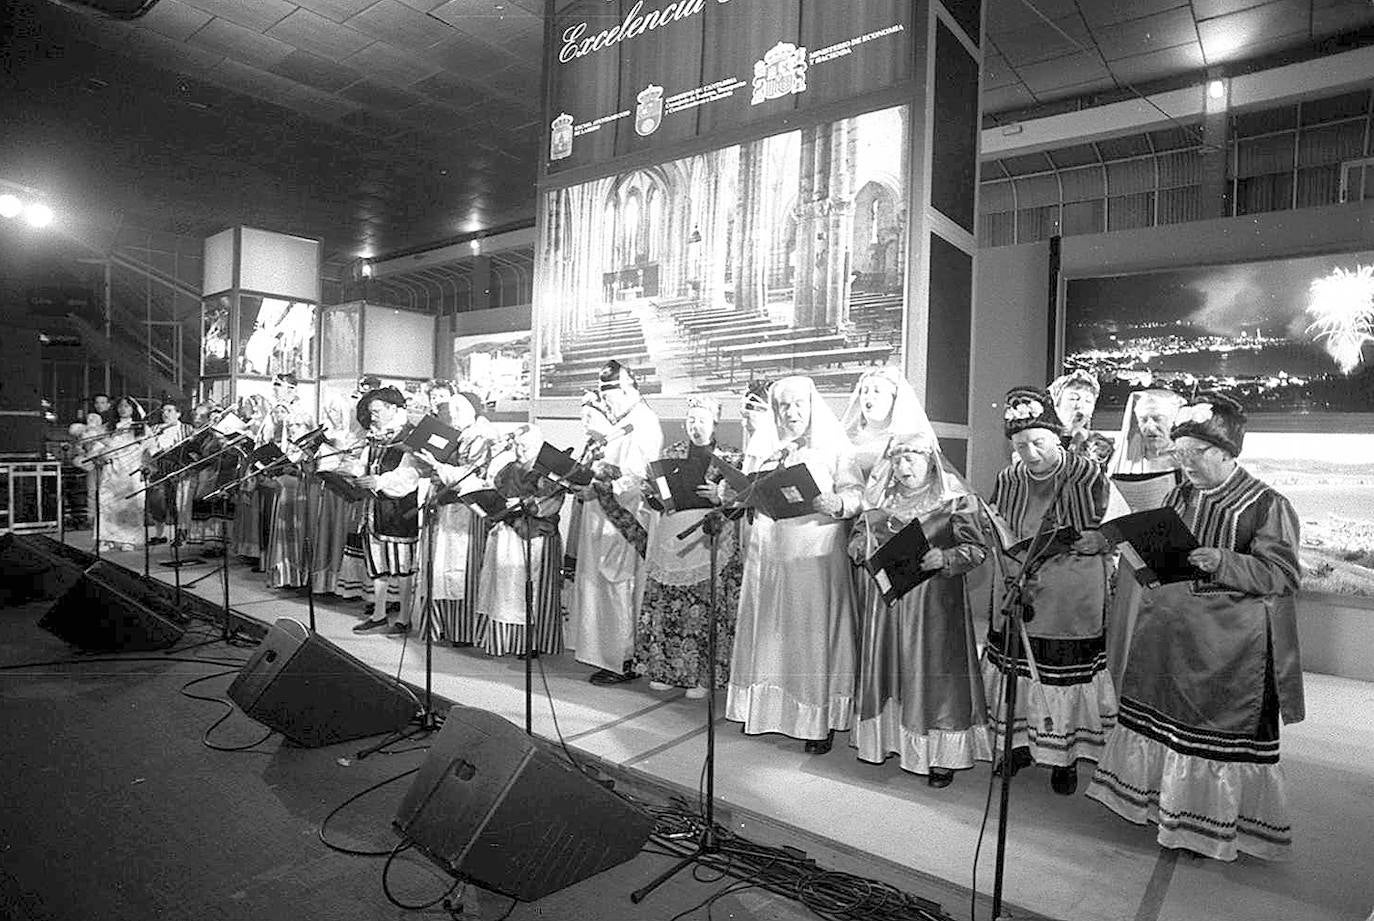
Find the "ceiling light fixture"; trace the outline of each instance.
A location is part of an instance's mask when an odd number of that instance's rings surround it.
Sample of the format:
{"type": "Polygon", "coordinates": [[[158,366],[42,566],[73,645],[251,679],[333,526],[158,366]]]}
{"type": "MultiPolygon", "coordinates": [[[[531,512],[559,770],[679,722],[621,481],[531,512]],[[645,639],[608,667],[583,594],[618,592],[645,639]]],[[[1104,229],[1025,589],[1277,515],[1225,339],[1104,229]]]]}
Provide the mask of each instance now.
{"type": "Polygon", "coordinates": [[[469,244],[471,252],[475,254],[480,253],[481,245],[480,239],[472,239],[469,244]]]}
{"type": "Polygon", "coordinates": [[[1207,91],[1210,98],[1219,100],[1224,97],[1226,88],[1224,82],[1219,79],[1209,81],[1207,91]]]}
{"type": "Polygon", "coordinates": [[[24,210],[25,219],[30,225],[36,228],[46,227],[53,222],[54,214],[49,207],[41,203],[31,203],[24,210]]]}
{"type": "Polygon", "coordinates": [[[19,198],[11,194],[0,195],[0,217],[8,219],[18,216],[23,210],[23,205],[19,198]]]}

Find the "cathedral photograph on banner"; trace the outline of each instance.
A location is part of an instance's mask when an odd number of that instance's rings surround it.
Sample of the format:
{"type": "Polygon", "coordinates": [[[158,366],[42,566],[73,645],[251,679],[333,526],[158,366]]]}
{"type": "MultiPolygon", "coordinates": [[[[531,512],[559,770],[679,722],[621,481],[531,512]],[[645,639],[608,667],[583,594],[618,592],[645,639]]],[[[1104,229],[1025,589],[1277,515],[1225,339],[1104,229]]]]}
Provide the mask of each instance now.
{"type": "Polygon", "coordinates": [[[1247,409],[1251,424],[1239,459],[1242,465],[1291,499],[1301,520],[1304,590],[1374,600],[1374,361],[1374,251],[1067,280],[1064,304],[1064,368],[1090,370],[1102,384],[1093,427],[1108,434],[1118,429],[1128,392],[1144,386],[1166,386],[1189,397],[1194,391],[1227,393],[1247,409]]]}
{"type": "Polygon", "coordinates": [[[899,106],[808,127],[551,191],[544,197],[535,308],[539,397],[576,397],[595,384],[597,370],[607,358],[616,358],[635,371],[645,394],[739,393],[750,380],[806,373],[824,393],[847,393],[867,367],[902,364],[904,285],[908,255],[906,165],[910,112],[899,106]]]}

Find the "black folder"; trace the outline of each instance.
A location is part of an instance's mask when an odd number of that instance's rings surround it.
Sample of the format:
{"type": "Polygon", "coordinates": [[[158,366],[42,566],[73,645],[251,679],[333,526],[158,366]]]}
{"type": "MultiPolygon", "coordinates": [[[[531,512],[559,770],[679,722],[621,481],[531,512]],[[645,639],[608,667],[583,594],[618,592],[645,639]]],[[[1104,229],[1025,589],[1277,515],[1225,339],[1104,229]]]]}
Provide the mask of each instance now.
{"type": "Polygon", "coordinates": [[[247,473],[259,474],[270,467],[272,475],[279,475],[285,473],[287,468],[286,456],[278,445],[272,442],[268,442],[257,447],[249,457],[247,473]]]}
{"type": "Polygon", "coordinates": [[[519,507],[519,500],[507,497],[497,490],[488,488],[473,491],[459,495],[456,499],[471,508],[479,517],[499,520],[509,512],[519,507]]]}
{"type": "Polygon", "coordinates": [[[756,509],[774,520],[784,520],[814,513],[812,502],[821,492],[804,463],[755,474],[744,474],[717,455],[713,455],[712,464],[721,471],[723,477],[739,495],[741,503],[756,509]]]}
{"type": "Polygon", "coordinates": [[[536,461],[536,467],[539,471],[548,475],[555,480],[575,488],[589,485],[593,479],[592,471],[572,458],[569,451],[558,449],[546,442],[540,448],[536,461]]]}
{"type": "Polygon", "coordinates": [[[425,415],[412,429],[403,441],[404,445],[417,452],[429,451],[439,463],[452,464],[459,450],[461,432],[433,415],[425,415]]]}
{"type": "Polygon", "coordinates": [[[316,475],[327,489],[349,502],[361,501],[370,495],[369,491],[357,485],[353,477],[333,471],[318,471],[316,475]]]}
{"type": "Polygon", "coordinates": [[[885,601],[889,604],[895,603],[921,583],[939,574],[940,569],[926,570],[921,569],[921,560],[932,547],[918,520],[913,520],[885,543],[866,560],[865,566],[875,582],[885,601]]]}
{"type": "Polygon", "coordinates": [[[1187,559],[1190,552],[1199,546],[1195,536],[1172,507],[1163,507],[1129,514],[1104,523],[1100,529],[1109,540],[1121,546],[1123,557],[1132,567],[1136,579],[1141,585],[1152,588],[1164,584],[1210,578],[1207,574],[1190,564],[1187,559]]]}
{"type": "Polygon", "coordinates": [[[1018,557],[1025,557],[1034,546],[1037,559],[1043,559],[1070,552],[1073,544],[1082,536],[1076,529],[1069,525],[1044,534],[1037,534],[1017,542],[1006,548],[1008,553],[1018,557]]]}
{"type": "Polygon", "coordinates": [[[698,465],[687,466],[683,459],[667,458],[649,463],[650,478],[657,496],[669,512],[691,509],[708,509],[713,507],[713,502],[697,495],[696,490],[705,483],[704,477],[705,469],[698,465]]]}

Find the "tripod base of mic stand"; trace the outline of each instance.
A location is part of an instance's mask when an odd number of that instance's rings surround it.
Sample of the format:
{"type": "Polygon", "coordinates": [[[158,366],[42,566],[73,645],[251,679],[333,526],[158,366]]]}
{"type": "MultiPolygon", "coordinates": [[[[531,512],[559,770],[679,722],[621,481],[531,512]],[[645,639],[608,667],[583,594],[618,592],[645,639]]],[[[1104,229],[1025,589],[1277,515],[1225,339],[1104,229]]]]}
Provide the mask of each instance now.
{"type": "Polygon", "coordinates": [[[695,850],[643,887],[630,893],[631,903],[639,904],[655,890],[686,868],[700,862],[703,857],[719,853],[720,847],[714,828],[708,826],[704,830],[695,850]]]}
{"type": "Polygon", "coordinates": [[[436,716],[430,712],[418,717],[413,725],[405,729],[390,734],[377,743],[357,752],[355,756],[355,760],[362,760],[390,746],[407,740],[438,731],[441,727],[436,716]]]}
{"type": "Polygon", "coordinates": [[[205,561],[201,559],[191,558],[184,558],[180,559],[160,561],[159,566],[176,569],[188,566],[194,566],[203,565],[205,561]]]}

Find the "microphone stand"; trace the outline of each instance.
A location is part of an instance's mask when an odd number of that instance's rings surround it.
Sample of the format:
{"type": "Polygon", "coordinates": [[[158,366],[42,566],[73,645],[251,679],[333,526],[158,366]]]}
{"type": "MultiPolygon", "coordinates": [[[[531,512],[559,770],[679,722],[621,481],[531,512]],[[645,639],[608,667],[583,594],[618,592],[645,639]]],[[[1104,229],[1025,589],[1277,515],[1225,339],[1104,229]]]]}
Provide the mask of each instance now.
{"type": "MultiPolygon", "coordinates": [[[[444,492],[454,489],[475,473],[483,465],[474,465],[452,484],[435,491],[426,500],[422,507],[425,548],[424,559],[424,614],[422,618],[425,646],[425,669],[424,696],[415,725],[403,731],[389,735],[381,741],[358,752],[356,758],[360,760],[396,742],[437,731],[440,727],[433,705],[432,681],[433,667],[433,635],[437,614],[433,596],[434,535],[437,518],[438,500],[444,492]]],[[[311,611],[313,629],[313,607],[311,611]]]]}
{"type": "Polygon", "coordinates": [[[1014,729],[1019,680],[1017,665],[1028,605],[1026,598],[1028,584],[1051,555],[1049,551],[1055,542],[1051,539],[1058,528],[1057,502],[1066,482],[1062,476],[1049,508],[1055,511],[1054,524],[1047,529],[1052,519],[1048,513],[1043,517],[1027,551],[1026,559],[1017,575],[1008,581],[1008,591],[1001,608],[1004,618],[1002,652],[1003,708],[1004,734],[1002,742],[1001,779],[991,915],[993,921],[1009,919],[1002,910],[1011,785],[1013,775],[1014,729]]]}

